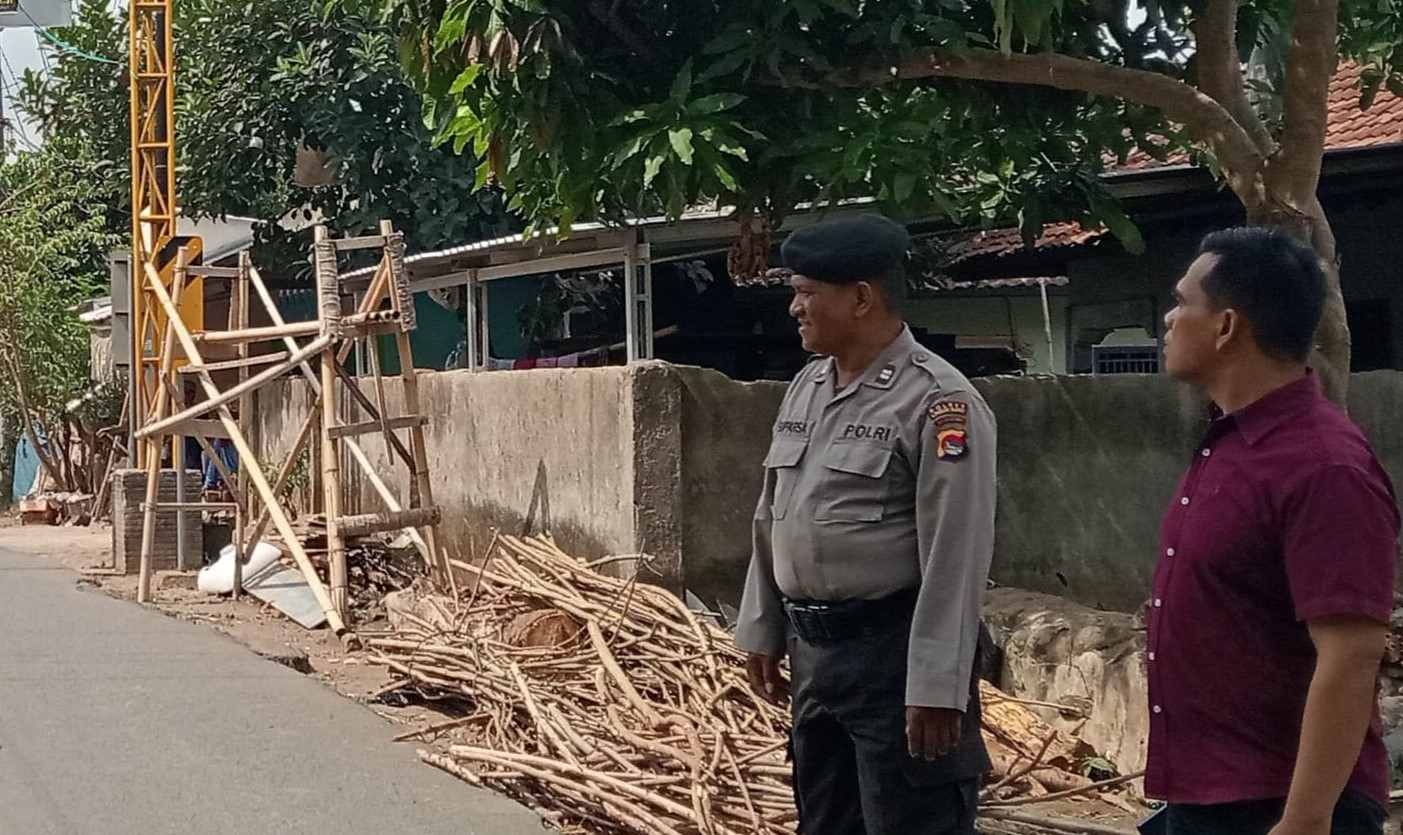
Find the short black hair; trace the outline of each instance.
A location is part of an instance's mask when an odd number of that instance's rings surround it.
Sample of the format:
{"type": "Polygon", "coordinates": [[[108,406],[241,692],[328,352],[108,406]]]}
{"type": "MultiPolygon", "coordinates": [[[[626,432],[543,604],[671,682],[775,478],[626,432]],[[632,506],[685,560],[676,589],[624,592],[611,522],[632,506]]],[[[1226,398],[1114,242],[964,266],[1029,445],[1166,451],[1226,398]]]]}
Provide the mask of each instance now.
{"type": "Polygon", "coordinates": [[[1326,292],[1326,276],[1319,257],[1314,250],[1280,229],[1254,226],[1232,228],[1208,234],[1200,244],[1199,255],[1215,255],[1217,261],[1203,281],[1203,287],[1211,302],[1222,308],[1231,308],[1241,313],[1251,324],[1259,348],[1267,355],[1277,359],[1303,362],[1309,357],[1323,312],[1326,292]]]}

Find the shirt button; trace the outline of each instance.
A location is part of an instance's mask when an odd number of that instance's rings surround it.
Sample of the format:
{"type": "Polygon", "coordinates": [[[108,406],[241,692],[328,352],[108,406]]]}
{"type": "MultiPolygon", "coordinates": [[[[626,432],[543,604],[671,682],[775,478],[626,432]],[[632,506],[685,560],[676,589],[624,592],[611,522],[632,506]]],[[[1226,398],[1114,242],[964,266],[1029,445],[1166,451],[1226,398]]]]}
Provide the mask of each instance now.
{"type": "Polygon", "coordinates": [[[1155,660],[1156,656],[1157,655],[1153,652],[1149,652],[1148,655],[1148,660],[1152,662],[1155,660]]]}
{"type": "Polygon", "coordinates": [[[1162,599],[1156,597],[1153,602],[1153,606],[1156,608],[1162,608],[1162,599]]]}
{"type": "Polygon", "coordinates": [[[1162,713],[1162,707],[1156,704],[1153,708],[1153,712],[1157,715],[1162,713]]]}
{"type": "Polygon", "coordinates": [[[1186,496],[1181,499],[1181,505],[1186,506],[1190,505],[1190,498],[1186,496]]]}
{"type": "Polygon", "coordinates": [[[1211,456],[1211,450],[1208,448],[1204,448],[1201,452],[1202,457],[1207,458],[1211,456]]]}
{"type": "Polygon", "coordinates": [[[1166,556],[1173,558],[1176,554],[1176,548],[1171,547],[1166,550],[1166,556]]]}

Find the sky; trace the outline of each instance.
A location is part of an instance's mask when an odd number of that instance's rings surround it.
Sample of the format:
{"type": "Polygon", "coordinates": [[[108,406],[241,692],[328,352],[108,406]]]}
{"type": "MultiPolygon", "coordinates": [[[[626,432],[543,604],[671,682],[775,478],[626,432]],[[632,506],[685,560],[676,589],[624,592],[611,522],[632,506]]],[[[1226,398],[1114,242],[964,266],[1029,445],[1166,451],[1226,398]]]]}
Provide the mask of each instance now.
{"type": "Polygon", "coordinates": [[[26,124],[19,119],[14,100],[19,81],[27,69],[42,71],[45,65],[37,43],[38,34],[33,29],[7,29],[0,32],[0,86],[3,90],[3,111],[17,132],[16,141],[21,148],[39,139],[35,126],[26,124]]]}
{"type": "MultiPolygon", "coordinates": [[[[21,120],[13,103],[20,79],[26,70],[43,71],[46,66],[46,59],[39,46],[42,37],[32,28],[0,29],[0,99],[5,115],[17,127],[17,143],[21,148],[40,141],[40,134],[36,127],[21,120]]],[[[112,0],[111,6],[114,10],[125,7],[123,0],[112,0]]]]}

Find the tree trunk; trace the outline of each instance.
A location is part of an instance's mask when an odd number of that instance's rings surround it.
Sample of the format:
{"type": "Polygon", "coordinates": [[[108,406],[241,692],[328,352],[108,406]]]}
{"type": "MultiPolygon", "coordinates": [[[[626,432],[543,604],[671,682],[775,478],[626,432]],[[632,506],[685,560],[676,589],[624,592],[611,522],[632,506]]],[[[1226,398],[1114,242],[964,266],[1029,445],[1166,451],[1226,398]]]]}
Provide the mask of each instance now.
{"type": "Polygon", "coordinates": [[[13,415],[0,413],[0,508],[9,509],[13,503],[14,483],[19,424],[13,415]]]}
{"type": "Polygon", "coordinates": [[[1325,304],[1310,363],[1319,375],[1328,397],[1342,407],[1346,407],[1350,375],[1352,346],[1340,276],[1340,264],[1334,233],[1318,199],[1312,202],[1305,213],[1282,207],[1281,203],[1273,201],[1268,205],[1248,212],[1248,223],[1281,228],[1312,247],[1321,258],[1327,280],[1325,304]]]}

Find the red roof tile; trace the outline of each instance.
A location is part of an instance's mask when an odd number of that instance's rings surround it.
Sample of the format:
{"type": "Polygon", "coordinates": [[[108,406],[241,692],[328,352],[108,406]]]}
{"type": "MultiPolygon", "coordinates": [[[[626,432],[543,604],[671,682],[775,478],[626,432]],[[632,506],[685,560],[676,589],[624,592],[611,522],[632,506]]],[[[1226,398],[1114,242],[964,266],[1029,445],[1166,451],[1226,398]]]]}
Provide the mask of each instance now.
{"type": "MultiPolygon", "coordinates": [[[[1331,81],[1328,102],[1328,119],[1325,147],[1328,152],[1403,143],[1403,98],[1381,88],[1368,110],[1359,108],[1362,67],[1352,63],[1343,63],[1331,81]]],[[[949,264],[986,256],[1006,256],[1024,248],[1018,229],[999,229],[981,232],[954,242],[948,249],[949,264]]],[[[1104,228],[1085,230],[1077,223],[1056,223],[1048,225],[1035,245],[1038,249],[1082,245],[1105,234],[1104,228]]],[[[1191,155],[1183,152],[1172,153],[1162,162],[1137,149],[1128,156],[1126,164],[1111,166],[1110,172],[1131,172],[1192,163],[1191,155]]]]}
{"type": "MultiPolygon", "coordinates": [[[[1020,230],[1012,227],[978,232],[968,236],[962,235],[949,242],[945,254],[950,264],[986,255],[1008,255],[1023,249],[1024,245],[1020,230]]],[[[1041,235],[1034,244],[1034,248],[1040,249],[1079,245],[1092,241],[1105,231],[1102,227],[1089,230],[1074,222],[1060,222],[1045,225],[1041,235]]]]}
{"type": "MultiPolygon", "coordinates": [[[[1359,108],[1362,67],[1352,62],[1343,62],[1331,81],[1327,103],[1328,116],[1325,150],[1330,151],[1370,147],[1403,142],[1403,99],[1381,87],[1368,110],[1359,108]]],[[[1116,172],[1143,170],[1171,165],[1183,165],[1191,162],[1190,155],[1181,151],[1175,152],[1162,162],[1137,149],[1129,155],[1124,165],[1113,165],[1111,170],[1116,172]]]]}

